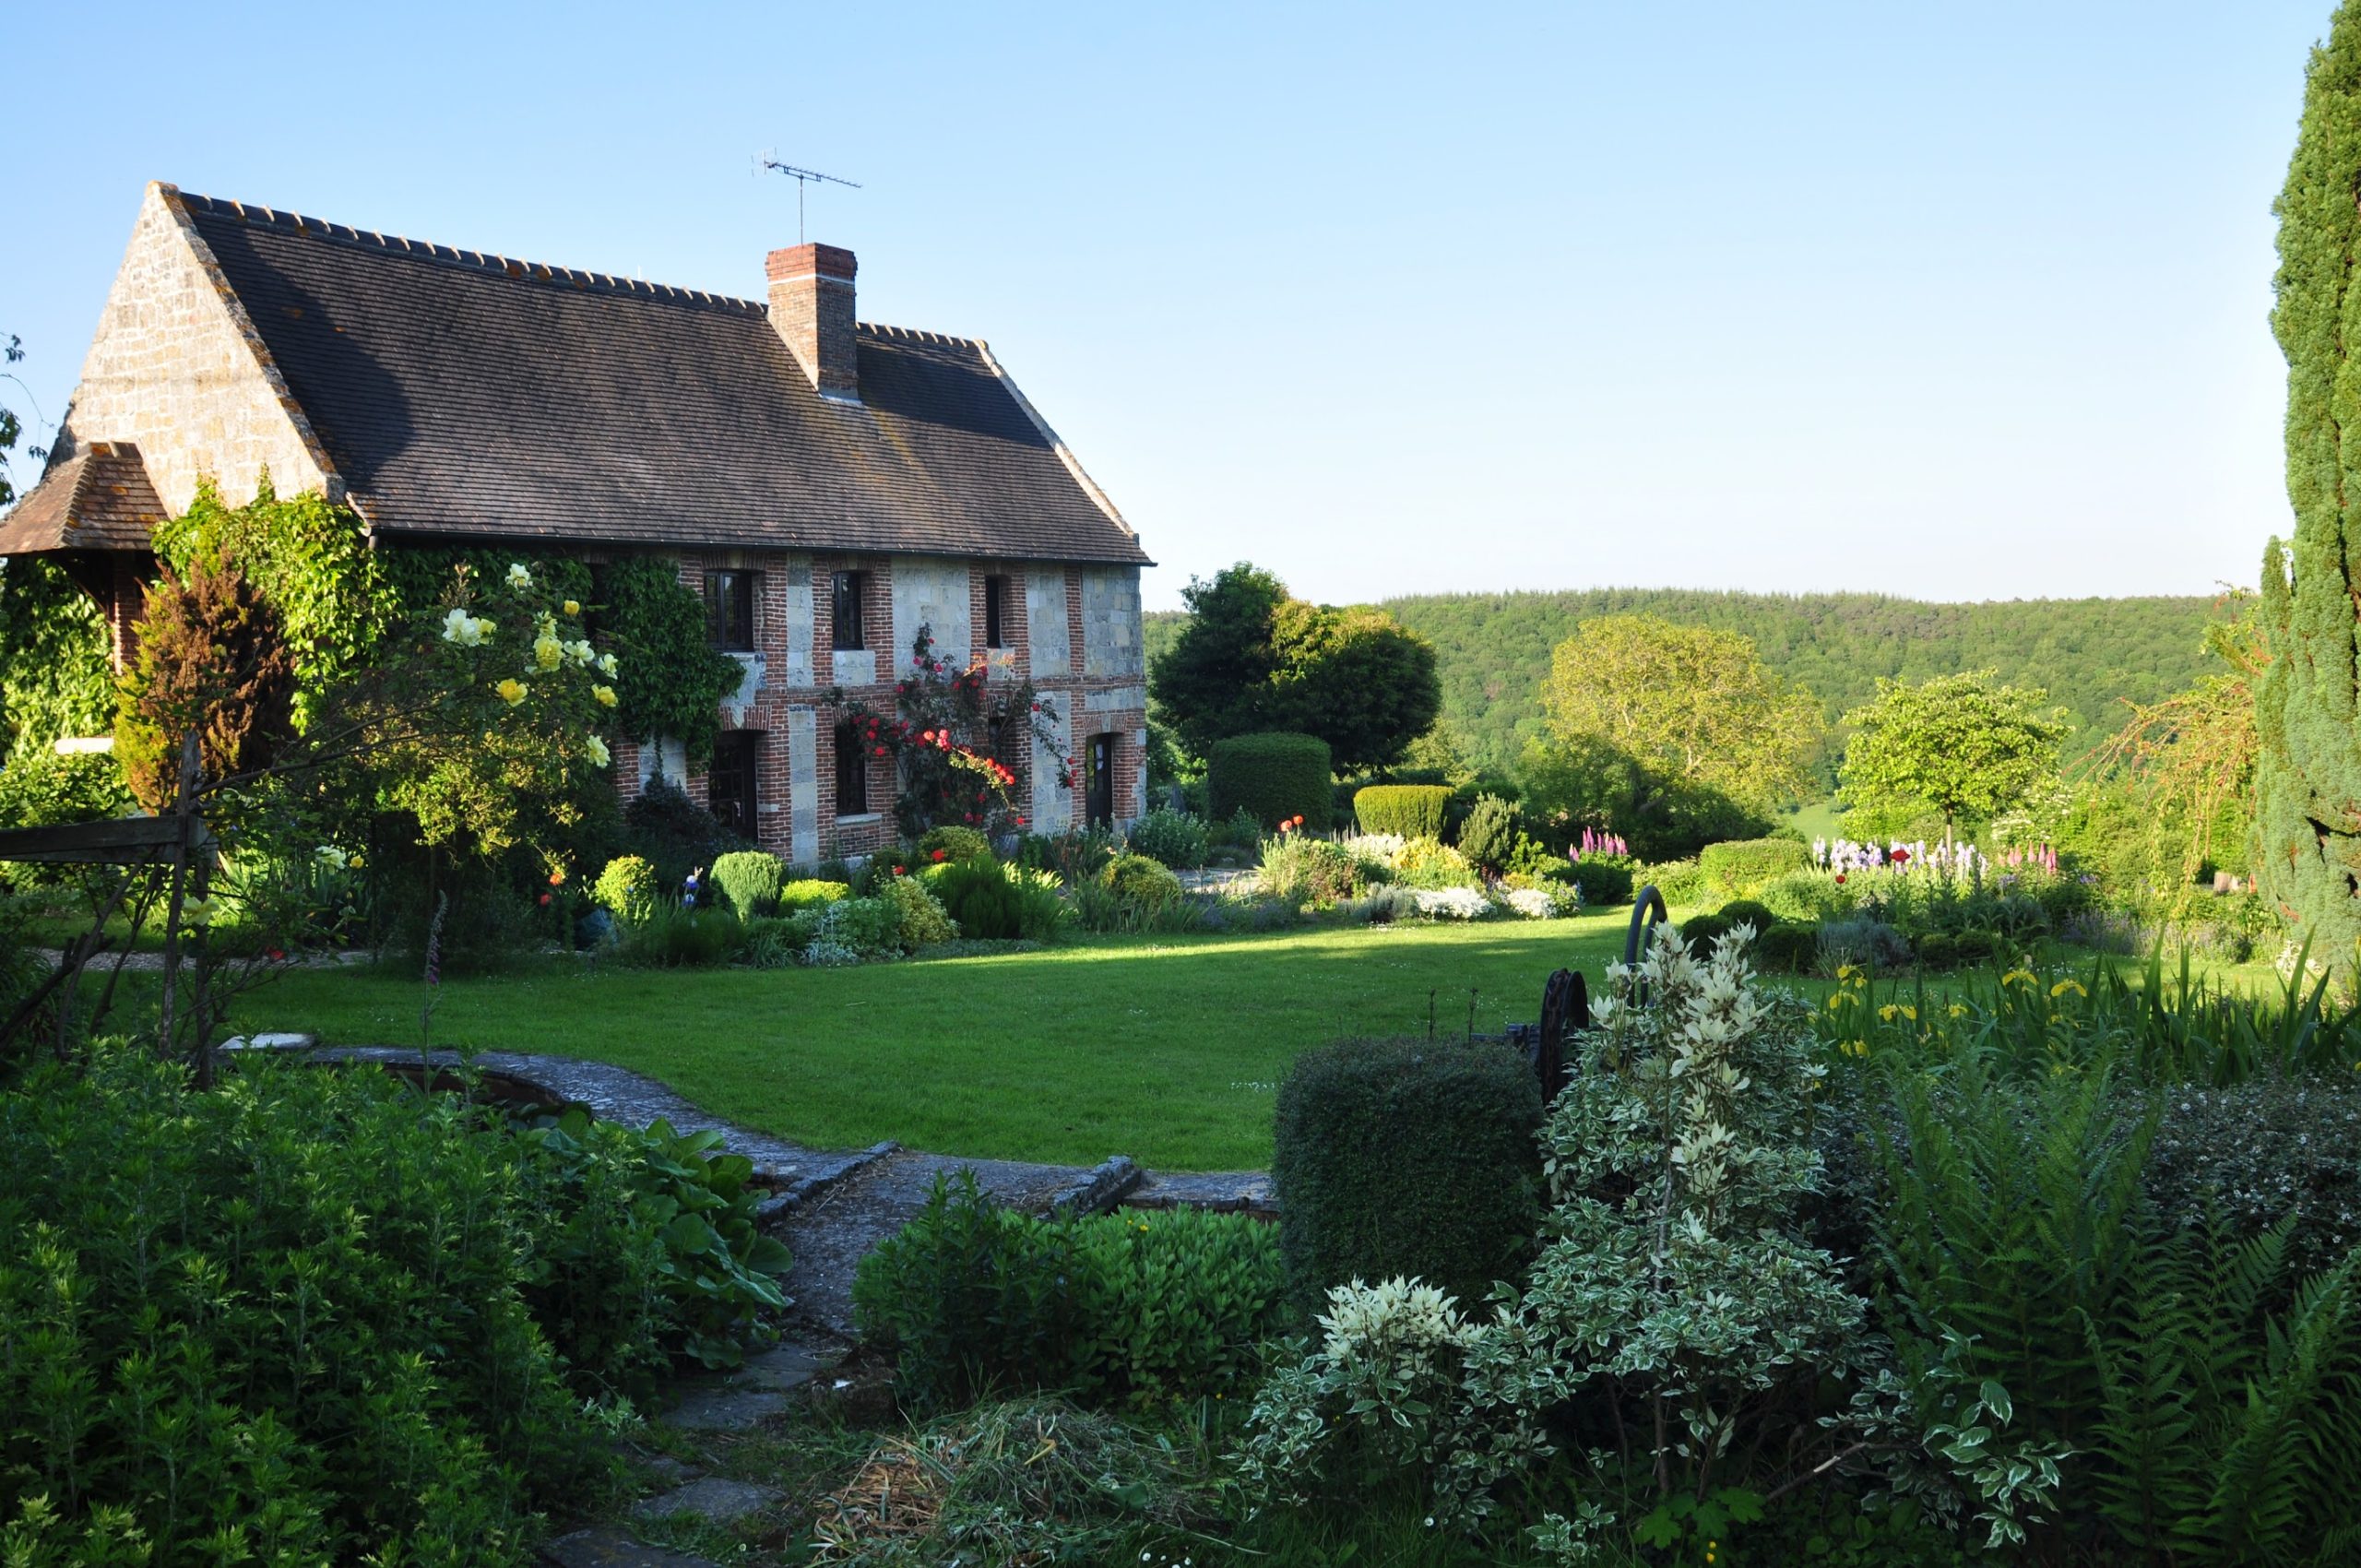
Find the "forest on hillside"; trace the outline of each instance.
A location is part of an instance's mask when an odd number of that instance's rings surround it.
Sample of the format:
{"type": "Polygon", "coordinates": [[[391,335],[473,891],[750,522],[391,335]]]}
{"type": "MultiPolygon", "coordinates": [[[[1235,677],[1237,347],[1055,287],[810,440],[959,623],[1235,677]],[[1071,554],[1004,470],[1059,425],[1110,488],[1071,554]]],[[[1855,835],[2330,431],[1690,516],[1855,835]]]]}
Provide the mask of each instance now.
{"type": "MultiPolygon", "coordinates": [[[[1739,633],[1752,639],[1767,665],[1820,698],[1833,722],[1873,695],[1880,675],[1911,680],[1989,666],[2009,683],[2044,687],[2074,724],[2067,755],[2076,756],[2120,726],[2125,700],[2147,703],[2192,685],[2208,668],[2201,635],[2219,601],[2197,596],[1937,603],[1865,593],[1785,595],[1677,589],[1603,588],[1573,591],[1405,596],[1379,606],[1433,643],[1438,652],[1444,713],[1476,764],[1505,769],[1541,724],[1540,692],[1553,648],[1586,619],[1610,613],[1637,613],[1739,633]]],[[[1150,613],[1144,640],[1151,663],[1177,638],[1184,612],[1150,613]]]]}

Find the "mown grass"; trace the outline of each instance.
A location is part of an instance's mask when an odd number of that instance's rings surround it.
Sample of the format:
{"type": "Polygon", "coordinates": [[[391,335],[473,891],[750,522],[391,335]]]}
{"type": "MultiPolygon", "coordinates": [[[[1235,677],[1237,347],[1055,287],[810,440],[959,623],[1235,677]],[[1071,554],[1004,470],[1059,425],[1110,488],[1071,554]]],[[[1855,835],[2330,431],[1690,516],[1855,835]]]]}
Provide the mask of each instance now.
{"type": "MultiPolygon", "coordinates": [[[[829,969],[643,970],[552,961],[517,974],[445,979],[433,1024],[436,1045],[561,1053],[610,1062],[650,1075],[719,1116],[820,1147],[857,1146],[884,1139],[952,1155],[1089,1163],[1120,1152],[1163,1170],[1260,1169],[1269,1162],[1275,1087],[1298,1051],[1341,1036],[1427,1033],[1460,1036],[1473,1023],[1479,1033],[1537,1017],[1543,980],[1556,967],[1578,968],[1596,987],[1605,963],[1621,955],[1628,909],[1558,921],[1312,928],[1254,935],[1088,938],[1045,950],[829,969]]],[[[424,990],[415,971],[392,966],[292,972],[243,1002],[235,1028],[310,1030],[332,1044],[417,1044],[424,990]]],[[[2043,957],[2082,967],[2094,958],[2082,949],[2051,949],[2043,957]]],[[[1824,980],[1781,980],[1817,999],[1824,980]]],[[[2247,979],[2225,966],[2203,966],[2219,980],[2247,979]]],[[[1906,977],[1880,983],[1880,992],[1915,987],[1906,977]]]]}
{"type": "MultiPolygon", "coordinates": [[[[1427,1032],[1430,995],[1438,1032],[1458,1036],[1469,1026],[1471,988],[1477,1031],[1538,1016],[1542,984],[1552,968],[1577,966],[1592,977],[1620,950],[1628,910],[1558,921],[1311,929],[1258,935],[1089,939],[1035,952],[828,969],[575,970],[560,965],[512,976],[445,979],[433,1024],[437,1045],[563,1052],[644,1071],[719,1116],[819,1146],[854,1146],[884,1139],[954,1155],[1090,1163],[1120,1152],[1163,1170],[1257,1169],[1268,1163],[1275,1086],[1299,1051],[1344,1035],[1427,1032]]],[[[236,1028],[307,1029],[336,1044],[415,1044],[424,991],[416,973],[385,968],[292,972],[243,1002],[236,1028]]]]}

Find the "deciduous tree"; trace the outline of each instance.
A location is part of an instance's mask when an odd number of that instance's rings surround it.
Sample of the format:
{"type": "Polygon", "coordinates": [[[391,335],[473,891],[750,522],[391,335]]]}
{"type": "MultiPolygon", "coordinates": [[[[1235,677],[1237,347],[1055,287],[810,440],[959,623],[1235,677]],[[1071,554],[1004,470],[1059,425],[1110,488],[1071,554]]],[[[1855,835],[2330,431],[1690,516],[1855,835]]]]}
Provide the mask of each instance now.
{"type": "Polygon", "coordinates": [[[1750,640],[1736,634],[1635,615],[1608,615],[1588,622],[1554,649],[1544,701],[1550,736],[1562,746],[1602,743],[1634,760],[1645,772],[1683,787],[1703,787],[1756,810],[1780,804],[1808,791],[1809,766],[1826,726],[1820,704],[1809,693],[1789,684],[1762,665],[1750,640]]]}
{"type": "Polygon", "coordinates": [[[2049,707],[2045,691],[2001,684],[1993,670],[1940,676],[1915,684],[1880,678],[1877,698],[1845,716],[1854,729],[1840,772],[1841,789],[1853,809],[1897,816],[1929,808],[1944,816],[1947,834],[1962,817],[1982,820],[2015,806],[2058,770],[2058,753],[2069,727],[2049,707]]]}

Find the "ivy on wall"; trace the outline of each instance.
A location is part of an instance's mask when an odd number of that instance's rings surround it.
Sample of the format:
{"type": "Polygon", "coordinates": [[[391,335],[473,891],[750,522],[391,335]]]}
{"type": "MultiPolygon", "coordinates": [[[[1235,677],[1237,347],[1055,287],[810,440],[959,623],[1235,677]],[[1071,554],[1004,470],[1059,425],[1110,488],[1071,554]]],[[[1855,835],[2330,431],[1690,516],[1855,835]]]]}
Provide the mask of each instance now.
{"type": "Polygon", "coordinates": [[[108,629],[94,602],[53,559],[37,556],[17,556],[0,565],[0,764],[47,752],[59,737],[105,735],[112,729],[114,696],[108,629]]]}
{"type": "Polygon", "coordinates": [[[744,671],[737,659],[710,647],[704,600],[681,581],[672,561],[659,557],[630,557],[603,564],[597,573],[599,602],[592,624],[600,642],[613,647],[623,660],[615,686],[620,699],[618,714],[623,733],[640,740],[667,735],[680,739],[692,764],[709,757],[719,729],[718,705],[739,689],[744,671]]]}

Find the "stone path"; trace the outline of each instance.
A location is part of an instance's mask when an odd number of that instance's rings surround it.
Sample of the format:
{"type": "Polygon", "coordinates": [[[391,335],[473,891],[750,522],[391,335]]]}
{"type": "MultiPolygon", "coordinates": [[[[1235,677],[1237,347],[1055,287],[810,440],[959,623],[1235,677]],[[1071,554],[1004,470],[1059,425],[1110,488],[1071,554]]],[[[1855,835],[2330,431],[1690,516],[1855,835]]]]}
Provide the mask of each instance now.
{"type": "MultiPolygon", "coordinates": [[[[754,1161],[758,1181],[774,1194],[764,1205],[763,1223],[789,1245],[794,1259],[787,1288],[793,1299],[788,1341],[728,1374],[685,1378],[658,1422],[694,1443],[751,1431],[812,1399],[848,1399],[878,1390],[854,1387],[853,1375],[829,1377],[853,1343],[850,1287],[860,1258],[922,1209],[938,1178],[969,1170],[981,1188],[1005,1204],[1035,1212],[1099,1212],[1118,1206],[1188,1206],[1275,1215],[1267,1177],[1260,1172],[1158,1175],[1118,1156],[1095,1168],[948,1157],[905,1150],[891,1142],[859,1150],[825,1152],[738,1126],[707,1113],[655,1080],[611,1064],[539,1053],[488,1051],[466,1060],[496,1094],[528,1103],[583,1106],[602,1118],[640,1127],[661,1118],[679,1132],[718,1130],[727,1147],[754,1161]]],[[[773,1488],[706,1474],[694,1463],[660,1456],[641,1462],[644,1475],[667,1489],[632,1506],[632,1522],[641,1526],[689,1518],[721,1529],[762,1513],[786,1495],[773,1488]]],[[[643,1543],[626,1527],[608,1524],[561,1535],[541,1549],[552,1568],[717,1568],[708,1559],[643,1543]]],[[[445,1082],[463,1064],[459,1053],[381,1047],[320,1047],[309,1034],[261,1034],[227,1042],[224,1051],[284,1052],[320,1062],[371,1063],[414,1076],[445,1082]]]]}

